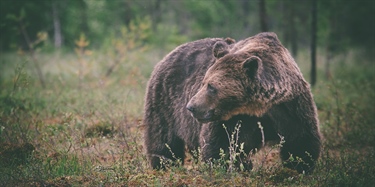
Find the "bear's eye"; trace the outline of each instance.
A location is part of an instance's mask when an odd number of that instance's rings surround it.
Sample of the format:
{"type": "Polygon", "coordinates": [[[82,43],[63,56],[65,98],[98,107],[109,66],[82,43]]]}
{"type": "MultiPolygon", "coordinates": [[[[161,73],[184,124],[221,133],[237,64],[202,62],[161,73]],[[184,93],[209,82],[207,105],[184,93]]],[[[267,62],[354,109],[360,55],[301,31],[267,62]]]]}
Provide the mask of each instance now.
{"type": "Polygon", "coordinates": [[[217,92],[216,88],[210,84],[207,84],[207,89],[209,93],[214,94],[217,92]]]}

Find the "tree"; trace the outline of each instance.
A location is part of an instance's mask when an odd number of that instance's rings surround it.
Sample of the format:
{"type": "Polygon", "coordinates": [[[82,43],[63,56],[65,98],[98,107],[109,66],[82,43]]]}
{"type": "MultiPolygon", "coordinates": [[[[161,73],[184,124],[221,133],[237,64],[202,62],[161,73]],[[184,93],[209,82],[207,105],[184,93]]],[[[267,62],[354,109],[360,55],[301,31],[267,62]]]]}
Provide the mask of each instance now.
{"type": "Polygon", "coordinates": [[[87,5],[85,1],[83,0],[79,0],[78,3],[80,5],[78,5],[80,9],[80,16],[81,20],[80,25],[81,32],[85,33],[87,36],[89,33],[88,18],[87,13],[88,13],[87,9],[87,5]]]}
{"type": "MultiPolygon", "coordinates": [[[[298,34],[296,26],[296,7],[295,5],[291,5],[289,8],[290,11],[289,16],[289,24],[291,44],[291,49],[293,56],[295,56],[297,55],[298,43],[298,34]]],[[[292,3],[294,3],[293,1],[292,3]]]]}
{"type": "Polygon", "coordinates": [[[266,32],[268,31],[267,22],[267,16],[265,4],[265,0],[260,0],[259,3],[259,11],[260,23],[260,27],[262,28],[260,28],[262,32],[266,32]]]}
{"type": "MultiPolygon", "coordinates": [[[[250,2],[246,0],[243,0],[241,4],[243,12],[243,16],[246,18],[250,13],[250,8],[249,4],[250,2]]],[[[248,19],[244,19],[243,26],[246,30],[247,29],[249,25],[249,21],[248,19]]]]}
{"type": "Polygon", "coordinates": [[[311,84],[313,87],[316,83],[316,49],[317,31],[317,0],[312,0],[312,6],[311,13],[312,17],[311,28],[311,84]]]}
{"type": "Polygon", "coordinates": [[[53,19],[54,37],[54,45],[56,48],[60,48],[62,44],[62,40],[61,23],[60,19],[59,10],[58,2],[59,1],[55,0],[53,1],[52,2],[52,15],[53,19]]]}
{"type": "Polygon", "coordinates": [[[152,27],[155,32],[157,25],[157,24],[161,22],[161,0],[158,0],[151,2],[152,4],[150,13],[151,11],[152,13],[152,27]]]}

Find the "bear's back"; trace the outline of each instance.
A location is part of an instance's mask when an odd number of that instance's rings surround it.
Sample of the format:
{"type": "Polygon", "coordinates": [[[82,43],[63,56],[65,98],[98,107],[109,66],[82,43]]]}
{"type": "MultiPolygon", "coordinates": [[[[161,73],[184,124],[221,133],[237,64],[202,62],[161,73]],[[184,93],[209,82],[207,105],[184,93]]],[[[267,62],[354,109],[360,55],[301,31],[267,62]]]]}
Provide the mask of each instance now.
{"type": "Polygon", "coordinates": [[[192,42],[186,43],[177,47],[162,59],[155,67],[151,76],[151,79],[157,77],[162,77],[164,81],[171,80],[175,81],[179,80],[181,81],[187,79],[191,77],[196,77],[198,73],[199,75],[203,73],[215,62],[215,60],[212,54],[212,49],[214,44],[219,41],[225,41],[220,38],[207,38],[192,42]]]}

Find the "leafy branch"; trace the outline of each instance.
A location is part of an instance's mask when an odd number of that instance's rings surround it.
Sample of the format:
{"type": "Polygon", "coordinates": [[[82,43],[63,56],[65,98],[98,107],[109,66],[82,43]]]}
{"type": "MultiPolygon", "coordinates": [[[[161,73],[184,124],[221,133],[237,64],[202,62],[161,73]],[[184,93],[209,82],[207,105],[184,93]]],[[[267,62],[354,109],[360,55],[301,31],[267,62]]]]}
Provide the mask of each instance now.
{"type": "Polygon", "coordinates": [[[37,38],[37,40],[33,41],[30,38],[26,29],[27,25],[24,21],[25,17],[26,17],[26,13],[24,9],[21,9],[20,14],[19,16],[13,15],[11,14],[7,15],[7,18],[16,22],[18,26],[17,28],[19,32],[21,32],[22,35],[28,47],[32,61],[36,70],[38,77],[42,87],[45,88],[45,80],[38,61],[35,55],[35,46],[40,43],[46,40],[48,36],[46,32],[42,32],[38,33],[37,38]]]}

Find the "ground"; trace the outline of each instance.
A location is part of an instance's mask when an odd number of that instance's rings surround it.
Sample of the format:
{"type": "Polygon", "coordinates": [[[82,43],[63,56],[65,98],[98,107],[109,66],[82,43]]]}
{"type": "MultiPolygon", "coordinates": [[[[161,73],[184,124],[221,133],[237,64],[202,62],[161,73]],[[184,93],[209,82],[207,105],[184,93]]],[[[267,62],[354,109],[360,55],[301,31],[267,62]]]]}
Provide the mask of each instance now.
{"type": "MultiPolygon", "coordinates": [[[[229,171],[220,166],[226,160],[211,165],[196,161],[189,155],[187,165],[183,167],[173,167],[164,171],[151,170],[144,155],[141,119],[145,86],[154,64],[166,54],[150,48],[146,56],[144,51],[128,54],[126,63],[120,64],[108,78],[104,76],[109,65],[101,62],[108,57],[104,52],[96,51],[85,57],[83,84],[79,87],[77,71],[79,66],[76,55],[56,53],[48,54],[39,53],[37,56],[46,77],[46,88],[41,88],[32,63],[26,63],[29,56],[23,56],[13,53],[0,55],[0,83],[2,88],[0,94],[0,186],[42,186],[46,185],[63,186],[179,186],[260,186],[266,185],[275,186],[371,186],[375,181],[373,173],[375,172],[374,131],[375,118],[374,113],[375,84],[374,65],[368,61],[350,53],[346,56],[338,57],[331,66],[333,79],[329,80],[325,79],[323,71],[324,64],[319,63],[318,84],[312,89],[317,104],[324,141],[322,155],[313,174],[308,176],[282,168],[277,155],[277,146],[269,146],[254,157],[254,168],[251,172],[229,171]]],[[[302,52],[296,59],[305,76],[309,76],[308,52],[302,52]]],[[[324,56],[320,56],[318,62],[324,62],[324,56]]]]}

